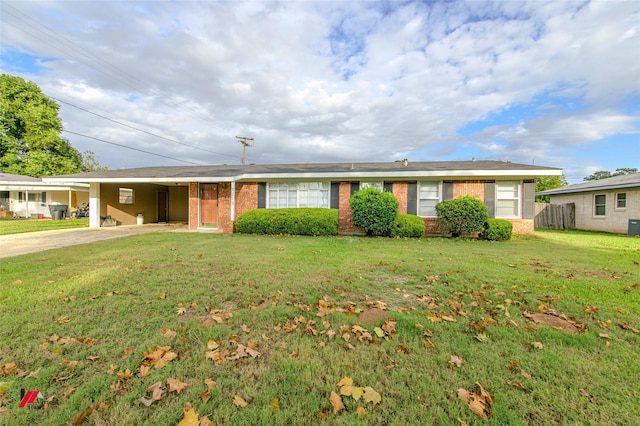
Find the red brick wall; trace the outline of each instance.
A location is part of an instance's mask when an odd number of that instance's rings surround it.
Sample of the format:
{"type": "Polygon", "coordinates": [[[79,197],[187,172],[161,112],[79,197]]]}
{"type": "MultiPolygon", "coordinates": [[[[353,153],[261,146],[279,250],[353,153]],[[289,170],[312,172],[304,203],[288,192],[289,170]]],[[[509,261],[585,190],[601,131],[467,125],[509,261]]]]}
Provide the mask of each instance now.
{"type": "Polygon", "coordinates": [[[453,189],[453,199],[468,195],[473,197],[484,202],[484,181],[458,181],[454,182],[453,189]]]}
{"type": "Polygon", "coordinates": [[[228,182],[218,183],[218,229],[225,233],[233,233],[233,224],[231,218],[231,183],[228,182]]]}
{"type": "Polygon", "coordinates": [[[237,219],[240,215],[246,211],[256,209],[258,208],[258,183],[236,183],[236,196],[235,219],[237,219]]]}
{"type": "Polygon", "coordinates": [[[394,182],[392,192],[395,197],[399,202],[398,211],[399,214],[407,214],[408,190],[408,182],[394,182]]]}
{"type": "Polygon", "coordinates": [[[190,182],[189,185],[189,230],[198,230],[199,210],[199,184],[196,182],[190,182]]]}
{"type": "Polygon", "coordinates": [[[351,194],[350,195],[351,182],[340,182],[339,191],[339,233],[344,234],[363,234],[362,230],[352,224],[352,216],[349,201],[351,194]]]}
{"type": "Polygon", "coordinates": [[[530,234],[534,232],[534,219],[506,219],[512,223],[513,227],[513,234],[530,234]]]}

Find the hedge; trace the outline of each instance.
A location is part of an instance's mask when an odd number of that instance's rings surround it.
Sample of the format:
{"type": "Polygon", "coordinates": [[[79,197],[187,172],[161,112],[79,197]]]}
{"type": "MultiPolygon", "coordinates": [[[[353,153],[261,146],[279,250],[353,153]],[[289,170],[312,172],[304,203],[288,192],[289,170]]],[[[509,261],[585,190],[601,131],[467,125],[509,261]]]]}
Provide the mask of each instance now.
{"type": "Polygon", "coordinates": [[[480,233],[479,238],[492,241],[505,241],[510,239],[512,235],[512,231],[513,227],[512,223],[506,220],[498,219],[488,219],[484,226],[484,230],[480,233]]]}
{"type": "Polygon", "coordinates": [[[246,211],[236,219],[235,231],[239,233],[254,234],[264,234],[277,235],[281,234],[298,235],[323,236],[338,235],[338,209],[314,208],[283,208],[281,209],[258,209],[246,211]]]}
{"type": "Polygon", "coordinates": [[[350,197],[350,204],[353,224],[366,232],[369,236],[385,236],[389,235],[394,220],[397,215],[399,203],[392,193],[388,192],[384,192],[372,187],[359,190],[350,197]]]}
{"type": "Polygon", "coordinates": [[[393,237],[420,238],[424,236],[425,230],[425,224],[422,218],[418,216],[409,214],[398,214],[395,219],[391,227],[390,236],[393,237]]]}
{"type": "Polygon", "coordinates": [[[483,202],[470,196],[465,196],[454,199],[450,199],[441,202],[436,205],[436,212],[438,217],[439,227],[445,232],[450,233],[454,237],[459,237],[464,233],[468,233],[481,232],[488,218],[488,208],[483,202]]]}

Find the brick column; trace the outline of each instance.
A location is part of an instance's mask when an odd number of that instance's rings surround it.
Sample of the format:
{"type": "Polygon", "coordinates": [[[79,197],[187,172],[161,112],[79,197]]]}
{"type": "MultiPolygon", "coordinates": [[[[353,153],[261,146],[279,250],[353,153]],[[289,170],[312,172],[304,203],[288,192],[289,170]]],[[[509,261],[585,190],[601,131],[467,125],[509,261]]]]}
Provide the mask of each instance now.
{"type": "Polygon", "coordinates": [[[190,182],[189,185],[189,230],[197,230],[198,228],[199,197],[199,186],[197,182],[190,182]]]}
{"type": "Polygon", "coordinates": [[[398,201],[399,204],[398,209],[398,214],[407,214],[408,196],[408,182],[393,182],[393,188],[392,192],[394,196],[398,201]]]}
{"type": "Polygon", "coordinates": [[[339,191],[339,233],[344,234],[363,234],[363,231],[352,224],[352,216],[349,201],[351,194],[350,195],[351,182],[340,182],[339,191]]]}

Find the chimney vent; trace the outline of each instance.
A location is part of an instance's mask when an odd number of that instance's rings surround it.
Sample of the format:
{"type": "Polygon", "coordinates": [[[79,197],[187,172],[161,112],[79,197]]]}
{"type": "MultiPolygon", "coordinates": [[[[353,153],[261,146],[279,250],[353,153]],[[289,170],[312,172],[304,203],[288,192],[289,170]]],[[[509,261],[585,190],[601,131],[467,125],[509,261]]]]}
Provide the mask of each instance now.
{"type": "Polygon", "coordinates": [[[402,160],[402,165],[406,167],[408,166],[409,162],[409,160],[405,158],[405,159],[402,160]]]}

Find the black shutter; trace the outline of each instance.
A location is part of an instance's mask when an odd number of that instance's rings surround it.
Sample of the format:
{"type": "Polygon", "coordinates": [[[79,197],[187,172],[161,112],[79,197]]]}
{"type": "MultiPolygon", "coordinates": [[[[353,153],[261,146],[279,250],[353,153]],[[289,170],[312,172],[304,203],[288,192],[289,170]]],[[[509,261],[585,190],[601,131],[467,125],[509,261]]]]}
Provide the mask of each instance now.
{"type": "Polygon", "coordinates": [[[523,182],[523,219],[533,219],[535,216],[535,182],[531,181],[532,182],[523,182]]]}
{"type": "Polygon", "coordinates": [[[484,186],[484,202],[486,206],[487,204],[488,209],[488,213],[490,218],[495,218],[496,190],[496,186],[495,182],[486,182],[484,186]]]}
{"type": "Polygon", "coordinates": [[[452,182],[443,182],[442,186],[443,190],[443,193],[442,200],[448,200],[453,198],[453,191],[454,183],[452,182]]]}
{"type": "Polygon", "coordinates": [[[337,182],[332,182],[330,188],[330,208],[334,209],[338,209],[339,207],[339,196],[340,184],[337,182]]]}
{"type": "Polygon", "coordinates": [[[407,214],[417,215],[418,191],[418,186],[417,182],[408,182],[407,199],[407,214]]]}
{"type": "Polygon", "coordinates": [[[266,188],[267,184],[265,183],[258,183],[258,208],[266,208],[266,188]]]}
{"type": "Polygon", "coordinates": [[[383,184],[383,191],[393,193],[393,182],[386,182],[386,180],[383,184]]]}
{"type": "Polygon", "coordinates": [[[351,196],[360,189],[360,182],[351,182],[350,189],[350,194],[351,196]]]}

